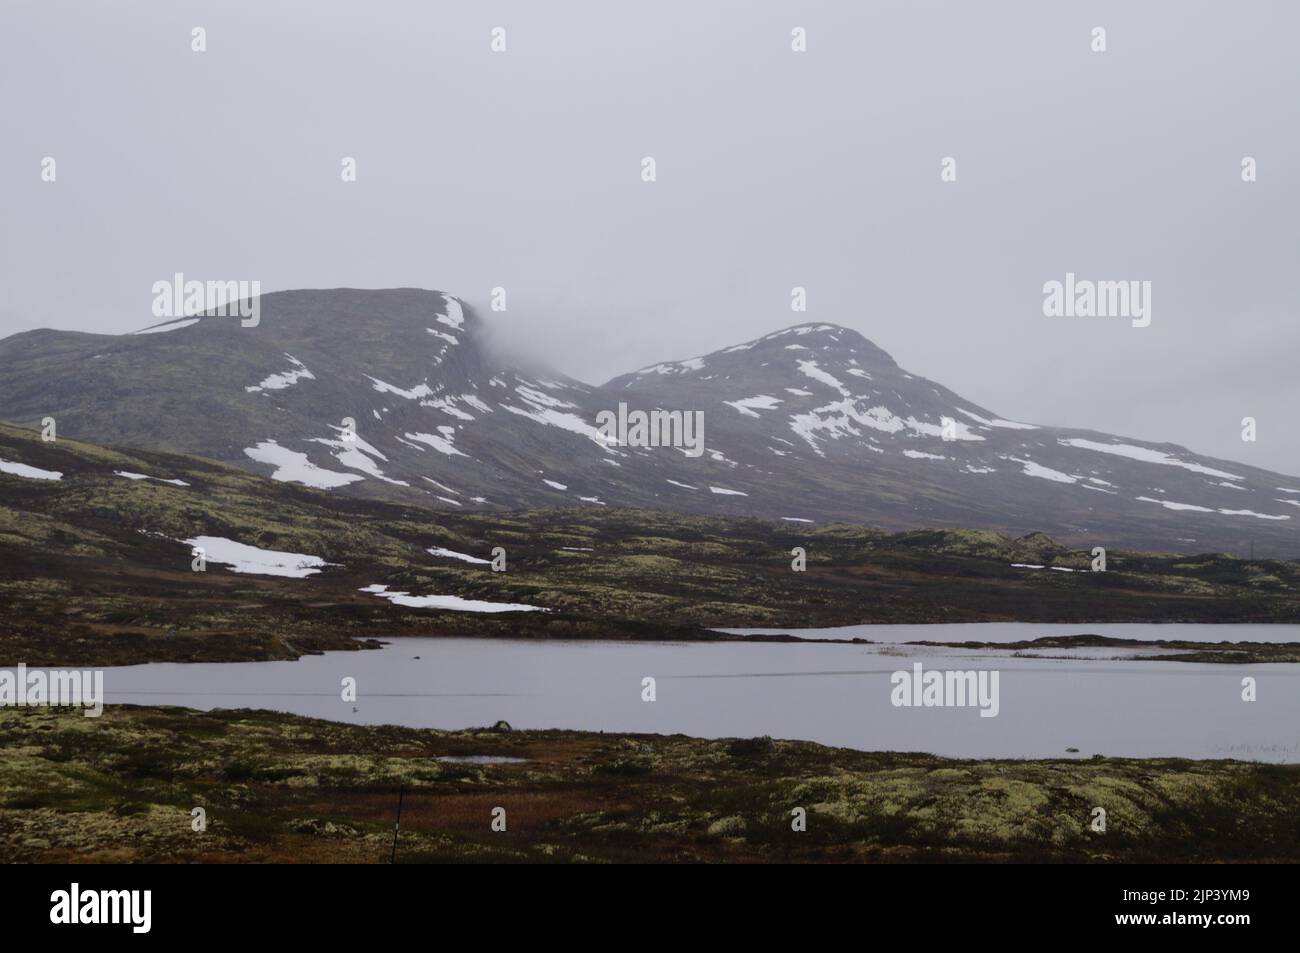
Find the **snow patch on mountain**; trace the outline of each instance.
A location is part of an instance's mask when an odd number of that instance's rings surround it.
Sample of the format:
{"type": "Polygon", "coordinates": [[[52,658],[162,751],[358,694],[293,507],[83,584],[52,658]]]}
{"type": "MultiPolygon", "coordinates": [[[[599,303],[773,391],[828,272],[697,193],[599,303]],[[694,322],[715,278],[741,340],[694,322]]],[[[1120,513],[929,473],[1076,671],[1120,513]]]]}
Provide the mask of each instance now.
{"type": "Polygon", "coordinates": [[[1143,502],[1157,503],[1167,509],[1178,511],[1189,511],[1204,512],[1209,513],[1216,511],[1211,508],[1192,504],[1188,504],[1165,500],[1161,500],[1144,496],[1138,496],[1137,500],[1143,502]]]}
{"type": "Polygon", "coordinates": [[[341,433],[339,439],[321,438],[310,438],[308,442],[318,443],[331,448],[331,456],[347,468],[360,471],[377,479],[399,486],[409,486],[409,482],[388,477],[371,458],[372,456],[387,463],[387,457],[359,436],[340,427],[333,427],[341,433]]]}
{"type": "Polygon", "coordinates": [[[431,397],[434,393],[427,383],[422,383],[411,389],[404,389],[368,375],[363,375],[371,381],[374,390],[383,393],[391,393],[409,400],[414,400],[431,397]]]}
{"type": "Polygon", "coordinates": [[[763,395],[753,396],[735,401],[724,401],[723,403],[732,407],[742,414],[757,418],[761,416],[755,410],[772,410],[783,402],[780,398],[763,395]]]}
{"type": "MultiPolygon", "coordinates": [[[[942,437],[943,426],[922,421],[910,416],[905,420],[883,405],[872,406],[864,411],[859,408],[862,401],[850,398],[819,407],[807,413],[792,415],[789,427],[820,455],[825,455],[817,442],[820,437],[836,441],[846,436],[863,437],[856,425],[892,435],[908,429],[918,435],[942,437]]],[[[965,424],[957,423],[956,435],[958,440],[981,441],[986,439],[970,430],[965,424]]],[[[867,445],[869,449],[882,452],[877,448],[867,445]]]]}
{"type": "Polygon", "coordinates": [[[1264,514],[1249,510],[1234,510],[1221,508],[1217,511],[1222,515],[1239,516],[1245,516],[1268,520],[1288,520],[1292,517],[1288,515],[1274,515],[1264,514]]]}
{"type": "Polygon", "coordinates": [[[449,295],[443,294],[445,314],[436,316],[435,321],[458,330],[462,328],[464,323],[463,309],[459,301],[449,295]]]}
{"type": "Polygon", "coordinates": [[[1238,481],[1245,479],[1241,476],[1175,458],[1164,452],[1148,448],[1123,443],[1107,444],[1081,438],[1063,438],[1057,441],[1061,445],[1121,456],[1142,462],[1179,467],[1196,473],[1238,481]]]}
{"type": "Polygon", "coordinates": [[[421,405],[437,409],[460,420],[469,421],[476,419],[473,415],[456,407],[454,396],[444,398],[432,398],[421,401],[421,405]]]}
{"type": "Polygon", "coordinates": [[[288,370],[277,374],[273,374],[262,380],[258,385],[246,386],[245,391],[251,393],[285,389],[304,379],[315,380],[313,373],[300,361],[286,352],[285,356],[293,366],[288,370]]]}
{"type": "Polygon", "coordinates": [[[1276,515],[1264,514],[1249,510],[1236,510],[1224,508],[1213,508],[1141,496],[1136,498],[1139,501],[1157,503],[1170,510],[1204,512],[1232,516],[1243,516],[1273,521],[1290,520],[1290,515],[1276,515]]]}
{"type": "Polygon", "coordinates": [[[255,447],[243,449],[244,454],[255,461],[268,464],[276,467],[270,478],[282,482],[295,482],[319,489],[330,489],[363,480],[363,476],[324,469],[312,463],[305,454],[282,446],[272,439],[258,443],[255,447]]]}
{"type": "Polygon", "coordinates": [[[525,401],[531,404],[531,409],[525,409],[502,403],[501,408],[511,413],[531,419],[539,423],[568,431],[590,439],[608,451],[612,450],[613,445],[600,430],[574,414],[558,411],[553,408],[525,401]]]}
{"type": "Polygon", "coordinates": [[[797,365],[800,373],[818,382],[835,389],[844,397],[850,397],[850,391],[835,376],[820,368],[813,360],[798,360],[797,365]]]}
{"type": "Polygon", "coordinates": [[[410,440],[426,444],[441,453],[448,456],[467,456],[456,448],[452,442],[451,435],[445,432],[451,430],[454,435],[454,428],[438,428],[443,435],[439,435],[421,432],[411,433],[406,433],[405,437],[410,440]]]}
{"type": "Polygon", "coordinates": [[[1062,483],[1073,484],[1078,482],[1079,478],[1044,466],[1031,460],[1006,456],[1002,458],[1022,465],[1022,474],[1029,476],[1062,483]]]}
{"type": "Polygon", "coordinates": [[[957,408],[959,412],[969,417],[986,426],[1006,429],[1027,430],[1036,430],[1041,428],[1034,425],[1027,424],[995,418],[988,419],[983,417],[963,408],[957,408]]]}
{"type": "Polygon", "coordinates": [[[659,364],[644,368],[635,372],[636,376],[643,376],[651,374],[664,375],[682,374],[703,369],[705,365],[702,356],[676,362],[659,364]]]}

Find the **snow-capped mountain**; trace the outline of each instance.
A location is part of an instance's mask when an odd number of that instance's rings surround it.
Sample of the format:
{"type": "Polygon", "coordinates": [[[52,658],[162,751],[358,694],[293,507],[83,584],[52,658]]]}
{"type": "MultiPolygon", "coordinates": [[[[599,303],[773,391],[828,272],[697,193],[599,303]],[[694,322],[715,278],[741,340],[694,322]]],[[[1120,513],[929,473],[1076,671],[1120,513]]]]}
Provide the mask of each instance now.
{"type": "Polygon", "coordinates": [[[285,481],[334,492],[377,496],[451,509],[619,505],[802,522],[847,521],[894,528],[961,526],[1021,533],[1041,531],[1070,542],[1179,551],[1239,550],[1256,540],[1262,555],[1293,555],[1300,523],[1300,480],[1237,464],[1199,457],[1180,447],[1010,421],[898,366],[889,355],[853,330],[825,323],[803,324],[693,359],[657,364],[595,386],[493,357],[482,321],[453,297],[423,290],[340,290],[275,293],[261,297],[260,324],[244,328],[237,317],[185,318],[122,337],[39,330],[0,341],[0,417],[30,426],[52,416],[62,436],[209,456],[285,481]],[[648,446],[601,423],[654,409],[700,415],[703,446],[648,446]]]}

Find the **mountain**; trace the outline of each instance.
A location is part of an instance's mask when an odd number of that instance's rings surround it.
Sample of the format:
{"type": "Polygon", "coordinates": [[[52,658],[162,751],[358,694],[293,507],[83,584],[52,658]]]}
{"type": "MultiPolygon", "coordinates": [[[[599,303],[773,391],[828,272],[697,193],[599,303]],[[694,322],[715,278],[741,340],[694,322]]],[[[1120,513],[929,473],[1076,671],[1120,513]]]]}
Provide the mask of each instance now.
{"type": "Polygon", "coordinates": [[[1261,556],[1294,556],[1299,544],[1300,480],[1192,453],[1183,447],[1010,421],[898,366],[888,354],[851,329],[824,323],[801,324],[697,358],[657,364],[594,386],[499,355],[484,321],[451,295],[415,289],[373,291],[338,289],[265,294],[256,328],[224,315],[178,319],[126,336],[38,330],[0,340],[0,418],[29,426],[55,417],[59,435],[118,445],[199,455],[338,494],[411,502],[458,512],[556,506],[631,506],[788,521],[794,526],[840,520],[892,529],[959,526],[1020,534],[1042,531],[1071,544],[1173,551],[1244,551],[1253,543],[1261,556]],[[658,409],[702,415],[702,447],[618,444],[597,425],[620,411],[625,415],[658,409]]]}

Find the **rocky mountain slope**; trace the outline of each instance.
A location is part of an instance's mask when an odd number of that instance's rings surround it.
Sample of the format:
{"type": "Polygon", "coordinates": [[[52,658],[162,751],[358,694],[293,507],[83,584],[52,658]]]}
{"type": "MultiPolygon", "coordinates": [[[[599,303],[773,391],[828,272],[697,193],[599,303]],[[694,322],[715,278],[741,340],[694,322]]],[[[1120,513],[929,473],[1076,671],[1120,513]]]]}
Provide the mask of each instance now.
{"type": "Polygon", "coordinates": [[[341,495],[405,501],[459,512],[557,506],[629,506],[812,523],[840,520],[892,529],[959,526],[1022,534],[1040,530],[1072,544],[1174,551],[1228,551],[1282,557],[1300,554],[1300,479],[1194,454],[1178,446],[1010,421],[898,366],[888,354],[848,327],[819,323],[796,326],[704,356],[655,365],[596,386],[495,356],[482,320],[450,295],[413,289],[370,291],[340,289],[263,295],[259,326],[243,327],[236,316],[175,320],[137,334],[117,336],[39,330],[0,340],[0,418],[32,427],[53,416],[60,435],[131,447],[196,454],[341,495]],[[600,429],[601,413],[616,414],[659,409],[701,415],[702,446],[638,446],[600,429]]]}

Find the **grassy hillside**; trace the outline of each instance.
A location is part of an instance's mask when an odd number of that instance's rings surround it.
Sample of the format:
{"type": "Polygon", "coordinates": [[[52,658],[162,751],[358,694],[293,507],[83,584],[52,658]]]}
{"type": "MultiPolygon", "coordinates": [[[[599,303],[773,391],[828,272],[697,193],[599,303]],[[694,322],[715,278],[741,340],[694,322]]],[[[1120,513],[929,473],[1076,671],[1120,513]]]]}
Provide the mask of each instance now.
{"type": "Polygon", "coordinates": [[[1300,622],[1300,563],[1243,560],[1221,555],[1179,556],[1112,551],[1106,574],[1015,568],[1014,563],[1086,570],[1091,558],[1037,533],[1016,539],[985,531],[931,530],[894,534],[847,524],[811,525],[690,516],[595,506],[501,514],[448,514],[400,504],[336,497],[192,457],[111,449],[64,439],[46,444],[33,432],[0,424],[0,459],[63,474],[60,480],[38,480],[0,473],[0,664],[102,664],[160,659],[197,660],[292,658],[306,652],[357,647],[356,638],[407,634],[588,638],[713,638],[707,626],[822,626],[868,622],[1032,621],[1085,622],[1121,621],[1300,622]],[[333,564],[317,575],[299,579],[237,574],[211,562],[204,573],[191,572],[189,538],[216,535],[261,548],[315,555],[333,564]],[[490,615],[404,608],[359,590],[375,583],[400,591],[539,605],[552,611],[490,615]],[[434,546],[486,559],[498,545],[507,551],[507,572],[428,554],[434,546]],[[116,476],[117,470],[186,482],[187,486],[116,476]],[[790,569],[794,547],[807,550],[807,571],[790,569]]]}

